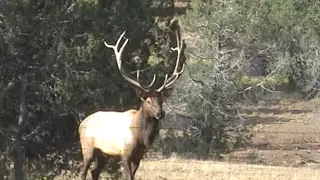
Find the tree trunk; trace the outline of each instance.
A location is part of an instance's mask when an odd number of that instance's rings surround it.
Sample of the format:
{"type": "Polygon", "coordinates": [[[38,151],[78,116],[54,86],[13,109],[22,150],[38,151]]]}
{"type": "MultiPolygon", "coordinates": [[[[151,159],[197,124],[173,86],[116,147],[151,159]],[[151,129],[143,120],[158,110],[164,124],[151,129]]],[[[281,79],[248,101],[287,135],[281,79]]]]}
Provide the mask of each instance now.
{"type": "Polygon", "coordinates": [[[26,86],[26,75],[24,74],[20,76],[20,81],[21,85],[20,90],[20,110],[18,124],[17,131],[15,135],[15,142],[13,154],[14,164],[14,179],[17,180],[24,180],[25,178],[25,176],[23,170],[23,162],[21,149],[20,140],[21,142],[22,127],[24,123],[25,119],[26,111],[26,102],[25,98],[26,86]]]}

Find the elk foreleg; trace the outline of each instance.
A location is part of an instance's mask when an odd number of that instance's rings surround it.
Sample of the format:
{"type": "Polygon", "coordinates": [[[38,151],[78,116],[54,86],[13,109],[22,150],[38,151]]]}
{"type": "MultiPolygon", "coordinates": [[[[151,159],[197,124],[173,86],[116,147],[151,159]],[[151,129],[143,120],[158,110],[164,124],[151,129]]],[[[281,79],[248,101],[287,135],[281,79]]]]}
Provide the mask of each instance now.
{"type": "Polygon", "coordinates": [[[87,172],[89,168],[92,161],[92,159],[84,159],[83,162],[83,166],[81,172],[80,176],[81,174],[81,180],[85,180],[87,175],[87,172]]]}
{"type": "Polygon", "coordinates": [[[132,176],[134,177],[137,170],[140,164],[140,160],[133,160],[132,163],[131,168],[132,172],[132,176]]]}
{"type": "Polygon", "coordinates": [[[133,180],[133,175],[131,169],[131,159],[128,157],[127,157],[123,159],[123,167],[128,180],[133,180]]]}
{"type": "Polygon", "coordinates": [[[96,160],[95,165],[92,171],[91,170],[92,180],[98,180],[98,178],[100,174],[106,163],[106,161],[107,159],[100,154],[98,154],[96,160]]]}

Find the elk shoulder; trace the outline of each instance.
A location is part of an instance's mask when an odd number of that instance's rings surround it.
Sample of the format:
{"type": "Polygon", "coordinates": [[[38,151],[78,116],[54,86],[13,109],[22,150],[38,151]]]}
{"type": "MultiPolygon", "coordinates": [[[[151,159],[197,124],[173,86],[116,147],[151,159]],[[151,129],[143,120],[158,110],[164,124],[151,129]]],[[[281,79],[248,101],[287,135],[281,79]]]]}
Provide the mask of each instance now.
{"type": "Polygon", "coordinates": [[[80,138],[84,138],[89,141],[90,141],[91,145],[105,153],[112,155],[123,154],[125,150],[125,145],[131,144],[133,139],[133,133],[129,130],[131,126],[131,117],[135,110],[130,110],[125,112],[109,112],[99,111],[91,115],[84,119],[79,129],[80,138]]]}

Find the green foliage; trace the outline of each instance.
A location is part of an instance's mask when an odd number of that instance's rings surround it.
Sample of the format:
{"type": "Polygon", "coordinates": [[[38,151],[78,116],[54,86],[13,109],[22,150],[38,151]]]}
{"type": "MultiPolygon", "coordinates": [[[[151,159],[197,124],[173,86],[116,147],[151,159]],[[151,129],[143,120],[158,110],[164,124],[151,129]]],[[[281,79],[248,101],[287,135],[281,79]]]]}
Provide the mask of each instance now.
{"type": "Polygon", "coordinates": [[[198,37],[191,41],[195,44],[188,45],[190,53],[188,67],[188,71],[191,75],[192,82],[183,86],[176,87],[186,89],[188,91],[181,91],[179,102],[187,102],[186,110],[193,117],[184,136],[184,144],[188,144],[184,153],[188,153],[188,156],[195,156],[205,158],[212,156],[219,157],[221,153],[226,153],[233,149],[243,145],[251,138],[245,128],[237,128],[238,116],[237,107],[238,87],[236,83],[237,79],[231,77],[236,71],[234,64],[244,64],[240,61],[244,56],[236,56],[244,50],[237,47],[246,46],[246,40],[244,28],[249,24],[244,22],[247,17],[243,12],[243,8],[233,1],[224,2],[218,1],[195,1],[192,5],[192,10],[187,11],[186,16],[181,19],[183,28],[186,32],[198,37]]]}
{"type": "MultiPolygon", "coordinates": [[[[150,11],[151,5],[161,7],[151,0],[143,0],[142,4],[129,1],[109,1],[105,3],[101,1],[29,1],[14,1],[2,1],[0,11],[0,53],[1,57],[0,64],[1,85],[0,90],[0,108],[1,128],[7,128],[9,132],[15,131],[19,109],[19,92],[18,75],[26,72],[28,81],[27,98],[28,119],[24,127],[25,131],[22,135],[24,152],[26,159],[31,160],[39,159],[43,161],[49,161],[47,155],[52,153],[67,159],[65,151],[70,148],[68,145],[62,146],[62,142],[66,144],[78,141],[77,129],[79,121],[92,112],[99,110],[113,109],[122,110],[137,105],[139,99],[135,98],[135,93],[121,76],[114,60],[113,51],[103,46],[103,40],[114,44],[122,31],[126,31],[125,37],[130,39],[123,55],[123,65],[127,72],[138,69],[142,69],[150,66],[147,61],[150,54],[158,53],[165,57],[171,57],[172,51],[163,51],[153,47],[167,45],[176,39],[172,38],[177,27],[171,27],[170,23],[165,25],[170,27],[158,34],[154,33],[160,29],[154,22],[155,18],[150,11]],[[134,57],[138,57],[143,60],[137,63],[134,57]]],[[[0,142],[0,151],[11,144],[0,142]]],[[[156,73],[154,68],[144,74],[156,73]]],[[[171,71],[167,67],[161,67],[163,71],[171,71]]],[[[169,21],[173,17],[166,17],[169,21]]],[[[164,61],[171,61],[171,59],[164,59],[164,61]]],[[[59,167],[57,162],[53,162],[59,167]]]]}
{"type": "Polygon", "coordinates": [[[252,77],[245,75],[240,76],[239,85],[241,85],[245,87],[253,86],[259,83],[263,82],[265,85],[273,87],[278,86],[287,85],[289,84],[289,80],[288,80],[287,76],[282,75],[276,75],[267,77],[259,76],[252,76],[252,77]]]}
{"type": "Polygon", "coordinates": [[[315,98],[311,100],[312,103],[317,106],[320,106],[320,98],[315,98]]]}
{"type": "Polygon", "coordinates": [[[258,68],[259,74],[264,76],[267,74],[285,76],[290,80],[289,83],[307,94],[312,93],[309,97],[313,97],[319,89],[319,60],[318,56],[319,46],[319,28],[316,24],[320,24],[319,13],[319,3],[314,1],[276,0],[261,1],[257,0],[253,1],[244,0],[240,1],[229,1],[225,2],[215,1],[193,1],[191,10],[187,12],[186,18],[182,19],[185,30],[197,36],[195,48],[192,52],[198,57],[212,57],[219,58],[219,53],[231,50],[233,52],[228,54],[230,59],[236,58],[239,60],[234,62],[239,67],[237,71],[242,75],[250,75],[252,70],[258,68]],[[217,43],[221,48],[217,49],[217,43]]]}
{"type": "MultiPolygon", "coordinates": [[[[191,113],[192,121],[188,123],[190,131],[182,137],[186,140],[185,152],[193,152],[200,156],[213,154],[217,155],[244,144],[251,138],[244,127],[236,128],[240,118],[236,115],[237,102],[245,97],[257,102],[266,94],[278,89],[282,90],[293,85],[301,92],[306,92],[310,97],[314,97],[319,91],[320,80],[318,50],[319,52],[319,27],[314,25],[319,24],[319,3],[314,1],[276,0],[262,1],[258,0],[224,1],[210,1],[199,0],[191,2],[191,7],[184,16],[180,18],[183,31],[188,39],[188,72],[190,76],[191,82],[186,80],[176,90],[175,104],[187,103],[185,111],[191,113]],[[233,131],[238,131],[236,136],[226,132],[226,127],[232,127],[233,131]]],[[[177,151],[178,144],[171,149],[177,151]]],[[[175,138],[171,138],[174,143],[176,143],[175,138]]]]}
{"type": "Polygon", "coordinates": [[[221,64],[216,63],[206,66],[199,66],[195,63],[192,67],[189,63],[188,71],[195,72],[192,78],[202,81],[203,85],[198,84],[195,82],[186,82],[188,83],[176,87],[176,92],[173,94],[174,104],[186,103],[185,111],[189,113],[190,119],[187,124],[187,129],[182,132],[177,134],[174,130],[170,129],[165,133],[164,138],[161,138],[155,148],[161,151],[163,155],[168,156],[174,152],[184,157],[195,158],[221,157],[221,153],[226,153],[236,148],[246,145],[251,136],[245,127],[237,126],[239,121],[237,99],[237,88],[231,78],[228,78],[227,75],[232,73],[226,67],[221,66],[221,64]],[[214,71],[216,65],[220,65],[221,71],[214,71]]]}
{"type": "MultiPolygon", "coordinates": [[[[196,156],[200,157],[217,156],[245,144],[250,139],[250,135],[240,123],[237,107],[244,95],[258,101],[266,93],[267,89],[276,90],[284,86],[294,87],[308,97],[315,97],[319,96],[320,82],[319,38],[320,32],[320,4],[316,1],[282,0],[256,0],[222,1],[192,0],[190,9],[178,21],[169,15],[156,17],[156,8],[172,8],[173,0],[145,0],[137,2],[120,0],[116,1],[87,0],[81,1],[33,1],[4,0],[1,4],[0,13],[0,119],[0,150],[4,150],[6,146],[10,146],[3,134],[11,134],[16,130],[17,116],[19,109],[19,86],[18,75],[27,72],[28,86],[27,93],[28,119],[23,136],[23,146],[26,157],[30,159],[40,158],[45,161],[48,154],[69,154],[64,151],[69,145],[61,146],[61,142],[68,143],[77,141],[77,127],[80,120],[90,113],[102,109],[126,109],[138,103],[134,93],[120,75],[115,63],[112,50],[108,49],[103,45],[103,40],[113,44],[125,29],[126,37],[130,39],[123,56],[123,66],[128,71],[144,68],[141,80],[150,82],[153,74],[171,73],[176,54],[168,48],[176,45],[174,32],[180,25],[187,45],[187,64],[185,72],[170,99],[171,103],[181,106],[184,111],[189,113],[190,119],[187,130],[177,135],[173,130],[167,131],[163,139],[159,139],[156,149],[167,155],[175,151],[186,156],[196,156]]],[[[64,160],[58,167],[67,164],[64,160]]],[[[63,160],[69,156],[63,155],[63,160]]]]}
{"type": "MultiPolygon", "coordinates": [[[[277,42],[276,46],[279,52],[283,54],[288,53],[290,59],[277,59],[281,63],[285,63],[289,65],[285,71],[291,81],[292,85],[296,86],[299,90],[313,96],[317,94],[319,83],[319,61],[318,54],[315,52],[319,51],[319,33],[320,35],[319,27],[315,25],[320,23],[319,12],[319,3],[312,1],[298,1],[290,0],[282,1],[274,0],[272,1],[266,1],[265,4],[268,8],[267,18],[264,19],[265,25],[260,25],[258,26],[261,32],[263,29],[268,31],[263,31],[265,33],[262,40],[270,44],[277,42]]],[[[280,54],[279,56],[284,56],[280,54]]]]}

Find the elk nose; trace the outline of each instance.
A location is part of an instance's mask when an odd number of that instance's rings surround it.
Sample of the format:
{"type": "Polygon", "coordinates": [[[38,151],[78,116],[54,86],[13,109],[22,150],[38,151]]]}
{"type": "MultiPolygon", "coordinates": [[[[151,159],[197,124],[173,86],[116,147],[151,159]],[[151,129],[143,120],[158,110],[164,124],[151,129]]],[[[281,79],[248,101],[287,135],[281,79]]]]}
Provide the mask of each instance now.
{"type": "Polygon", "coordinates": [[[165,116],[165,112],[163,111],[159,112],[158,111],[157,116],[158,118],[156,119],[160,119],[164,117],[165,116]]]}
{"type": "Polygon", "coordinates": [[[165,113],[164,111],[160,111],[162,112],[158,112],[157,111],[156,116],[155,118],[159,120],[160,119],[164,117],[165,113]]]}
{"type": "Polygon", "coordinates": [[[159,111],[156,115],[156,119],[158,119],[162,118],[161,113],[159,111]]]}

